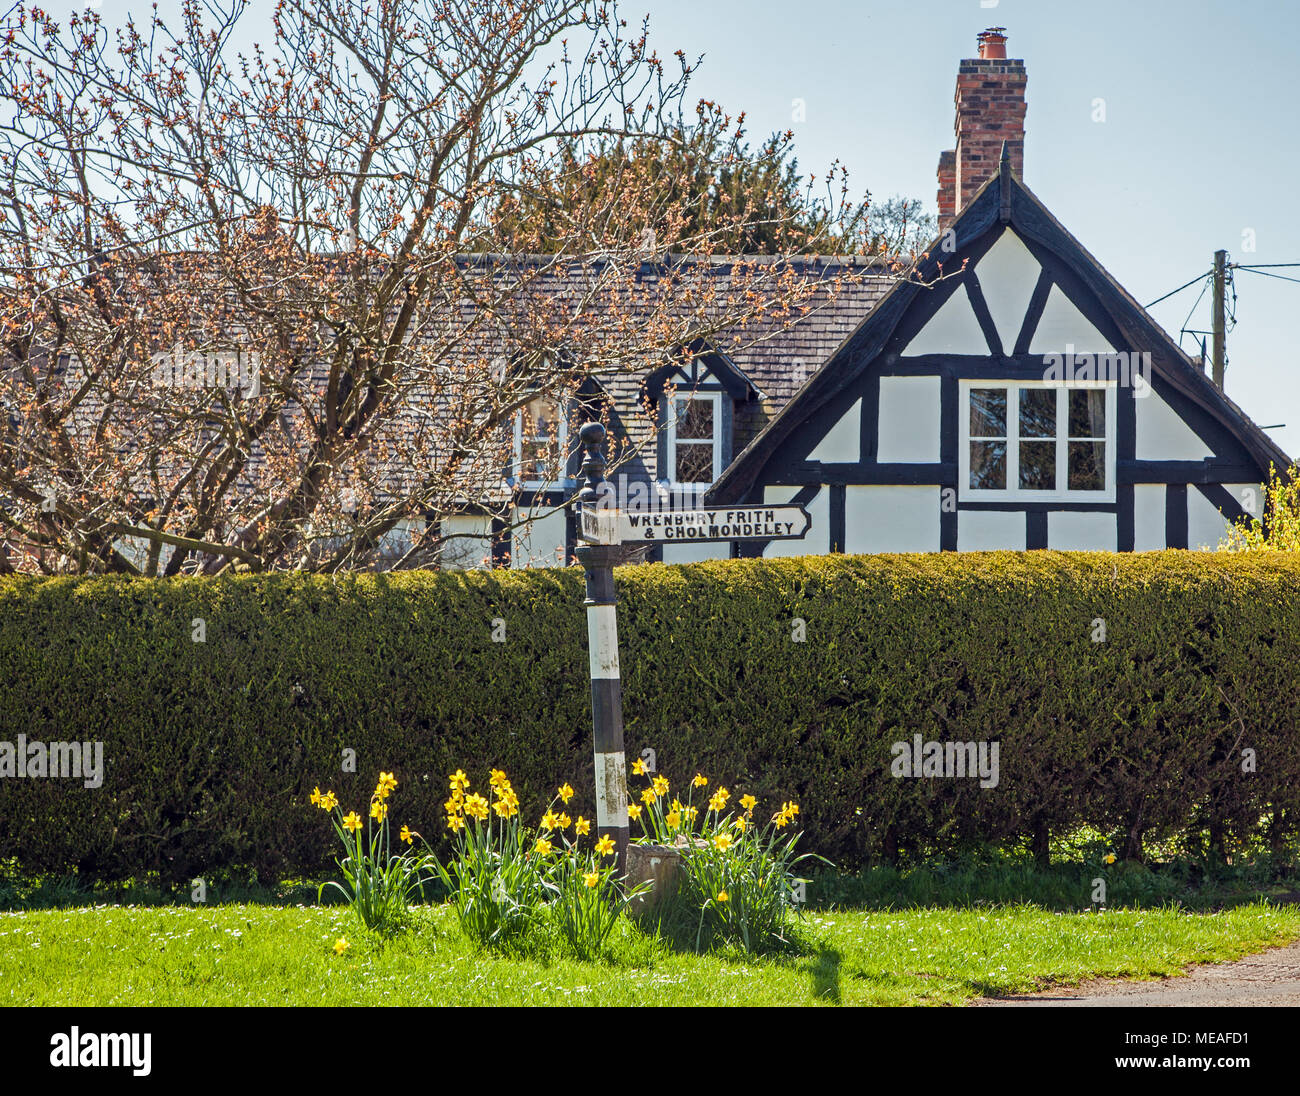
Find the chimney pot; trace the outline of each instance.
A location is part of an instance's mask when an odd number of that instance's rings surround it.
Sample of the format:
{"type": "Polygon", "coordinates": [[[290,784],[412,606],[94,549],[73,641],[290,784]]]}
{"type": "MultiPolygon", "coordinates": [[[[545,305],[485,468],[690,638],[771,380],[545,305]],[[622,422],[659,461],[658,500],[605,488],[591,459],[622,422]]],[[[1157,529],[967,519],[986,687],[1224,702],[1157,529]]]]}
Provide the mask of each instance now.
{"type": "Polygon", "coordinates": [[[979,55],[980,59],[1006,59],[1006,43],[1007,39],[1004,27],[994,27],[984,31],[977,36],[978,41],[979,55]]]}

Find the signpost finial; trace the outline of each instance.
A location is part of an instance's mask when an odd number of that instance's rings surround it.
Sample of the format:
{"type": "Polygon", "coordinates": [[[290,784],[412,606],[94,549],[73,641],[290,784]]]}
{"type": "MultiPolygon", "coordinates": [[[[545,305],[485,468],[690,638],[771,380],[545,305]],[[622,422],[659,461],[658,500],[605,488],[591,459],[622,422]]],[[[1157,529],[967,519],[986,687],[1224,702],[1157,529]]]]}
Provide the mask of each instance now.
{"type": "Polygon", "coordinates": [[[606,431],[603,425],[595,420],[581,426],[579,433],[579,439],[586,452],[581,472],[586,478],[586,484],[577,497],[581,503],[594,507],[600,499],[600,486],[604,481],[604,471],[608,464],[600,450],[606,438],[606,431]]]}

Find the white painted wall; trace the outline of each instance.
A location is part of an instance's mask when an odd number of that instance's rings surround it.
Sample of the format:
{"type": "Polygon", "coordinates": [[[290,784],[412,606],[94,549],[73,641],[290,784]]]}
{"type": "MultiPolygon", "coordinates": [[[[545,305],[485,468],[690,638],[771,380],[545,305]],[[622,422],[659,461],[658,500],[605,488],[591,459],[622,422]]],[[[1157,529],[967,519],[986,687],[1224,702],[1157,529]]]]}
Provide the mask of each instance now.
{"type": "Polygon", "coordinates": [[[1022,512],[974,511],[958,511],[958,551],[1013,550],[1025,550],[1027,542],[1027,528],[1026,515],[1022,512]]]}
{"type": "Polygon", "coordinates": [[[907,377],[881,376],[880,386],[877,459],[882,463],[931,463],[940,461],[941,382],[939,377],[907,377]]]}
{"type": "Polygon", "coordinates": [[[425,523],[424,519],[402,519],[389,531],[379,538],[379,546],[381,554],[388,559],[399,559],[409,551],[417,535],[424,530],[425,523]]]}
{"type": "Polygon", "coordinates": [[[905,348],[904,353],[910,356],[942,353],[968,355],[988,355],[990,351],[963,285],[959,287],[905,348]]]}
{"type": "Polygon", "coordinates": [[[1118,547],[1117,517],[1114,513],[1061,511],[1048,513],[1048,548],[1060,550],[1097,551],[1116,551],[1118,547]]]}
{"type": "Polygon", "coordinates": [[[1200,460],[1213,456],[1213,452],[1195,432],[1155,391],[1148,389],[1147,396],[1134,400],[1136,411],[1136,442],[1135,455],[1137,460],[1200,460]]]}
{"type": "Polygon", "coordinates": [[[1226,535],[1230,524],[1210,501],[1193,485],[1189,485],[1187,490],[1188,530],[1188,549],[1214,550],[1226,535]]]}
{"type": "Polygon", "coordinates": [[[1007,354],[1012,352],[1040,274],[1041,266],[1013,230],[1007,229],[980,260],[975,269],[985,300],[1007,354]]]}
{"type": "Polygon", "coordinates": [[[827,463],[845,463],[858,464],[861,458],[860,432],[861,424],[861,399],[858,399],[823,438],[809,455],[809,460],[827,463]]]}
{"type": "MultiPolygon", "coordinates": [[[[811,502],[806,506],[811,518],[810,530],[802,540],[772,541],[763,551],[763,558],[825,554],[829,553],[829,488],[823,485],[811,502]]],[[[795,487],[767,487],[764,491],[764,502],[774,504],[788,503],[803,488],[795,487]]]]}
{"type": "Polygon", "coordinates": [[[566,525],[565,512],[561,510],[548,513],[545,508],[529,511],[516,508],[512,515],[512,520],[526,519],[530,513],[539,514],[527,524],[513,530],[512,536],[511,569],[561,567],[566,563],[565,551],[566,525]]]}
{"type": "Polygon", "coordinates": [[[1097,329],[1062,292],[1058,286],[1053,285],[1044,310],[1030,344],[1030,353],[1037,354],[1063,353],[1072,345],[1074,354],[1092,354],[1114,352],[1112,347],[1097,329]]]}
{"type": "Polygon", "coordinates": [[[939,551],[941,546],[940,532],[941,490],[938,486],[870,486],[850,485],[846,487],[845,512],[845,552],[850,553],[903,552],[939,551]]]}
{"type": "Polygon", "coordinates": [[[441,525],[441,535],[470,534],[475,539],[457,539],[446,542],[441,547],[441,565],[443,569],[454,570],[481,568],[489,566],[491,553],[491,519],[483,516],[460,515],[442,518],[441,525]]]}
{"type": "Polygon", "coordinates": [[[1166,532],[1166,500],[1167,492],[1165,484],[1135,484],[1134,489],[1134,551],[1151,551],[1162,550],[1167,547],[1166,532]]]}

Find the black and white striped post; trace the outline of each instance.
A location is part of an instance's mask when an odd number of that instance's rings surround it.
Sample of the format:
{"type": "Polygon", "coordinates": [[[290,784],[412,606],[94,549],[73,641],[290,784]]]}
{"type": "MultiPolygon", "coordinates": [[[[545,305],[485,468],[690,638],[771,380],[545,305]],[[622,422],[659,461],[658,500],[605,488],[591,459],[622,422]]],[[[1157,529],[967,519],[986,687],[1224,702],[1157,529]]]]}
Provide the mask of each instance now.
{"type": "MultiPolygon", "coordinates": [[[[626,872],[629,824],[616,613],[616,597],[612,569],[620,546],[611,527],[600,543],[588,543],[578,547],[575,552],[585,572],[591,690],[593,714],[597,827],[600,835],[614,838],[620,875],[626,872]]],[[[581,428],[579,438],[586,452],[581,471],[587,482],[577,497],[583,508],[583,523],[602,508],[601,488],[607,463],[600,450],[607,434],[600,422],[588,422],[581,428]]]]}

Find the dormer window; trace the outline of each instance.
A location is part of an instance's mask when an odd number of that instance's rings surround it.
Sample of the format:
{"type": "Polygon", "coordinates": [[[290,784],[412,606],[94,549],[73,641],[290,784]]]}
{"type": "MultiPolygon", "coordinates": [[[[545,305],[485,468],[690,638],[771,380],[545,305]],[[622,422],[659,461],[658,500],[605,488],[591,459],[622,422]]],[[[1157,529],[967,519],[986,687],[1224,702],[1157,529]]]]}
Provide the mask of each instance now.
{"type": "Polygon", "coordinates": [[[674,395],[671,399],[672,412],[667,425],[667,446],[668,468],[673,483],[679,485],[710,485],[722,474],[722,392],[674,395]]]}
{"type": "Polygon", "coordinates": [[[562,414],[559,401],[549,397],[542,396],[534,399],[516,414],[514,428],[514,452],[513,475],[524,486],[536,488],[559,483],[563,480],[568,438],[568,418],[562,414]]]}

